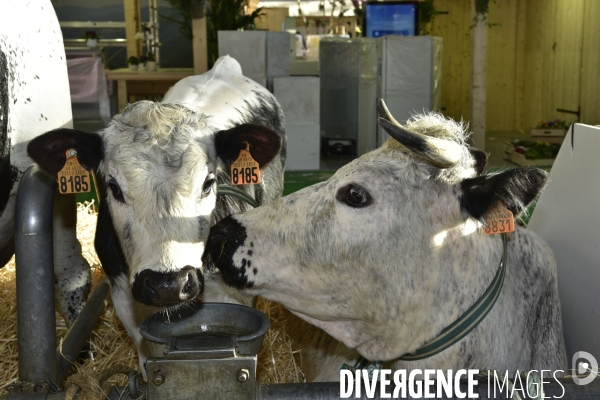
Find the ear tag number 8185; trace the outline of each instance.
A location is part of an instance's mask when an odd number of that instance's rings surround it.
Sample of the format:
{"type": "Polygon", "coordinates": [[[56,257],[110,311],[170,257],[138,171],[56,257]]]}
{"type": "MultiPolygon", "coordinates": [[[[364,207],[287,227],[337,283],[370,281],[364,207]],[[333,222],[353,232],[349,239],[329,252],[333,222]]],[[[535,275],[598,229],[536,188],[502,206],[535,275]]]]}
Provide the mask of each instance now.
{"type": "Polygon", "coordinates": [[[246,149],[241,149],[237,160],[231,165],[231,181],[233,185],[256,184],[261,183],[260,165],[252,157],[249,150],[250,146],[246,141],[246,149]]]}
{"type": "Polygon", "coordinates": [[[77,151],[74,149],[70,149],[66,151],[66,162],[63,168],[58,173],[58,178],[57,180],[60,194],[81,193],[91,192],[90,177],[89,172],[80,165],[77,156],[77,151]]]}

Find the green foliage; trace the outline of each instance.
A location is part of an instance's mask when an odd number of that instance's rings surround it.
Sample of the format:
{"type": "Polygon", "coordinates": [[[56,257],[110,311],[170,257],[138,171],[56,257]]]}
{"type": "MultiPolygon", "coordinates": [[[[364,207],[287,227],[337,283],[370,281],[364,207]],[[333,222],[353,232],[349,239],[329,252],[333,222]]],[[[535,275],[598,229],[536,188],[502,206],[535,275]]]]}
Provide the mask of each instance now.
{"type": "Polygon", "coordinates": [[[491,23],[487,22],[487,18],[489,11],[489,5],[490,1],[496,2],[496,0],[474,0],[475,4],[475,14],[472,25],[470,27],[472,30],[480,22],[485,23],[488,27],[499,26],[499,23],[491,23]]]}
{"type": "Polygon", "coordinates": [[[548,142],[542,141],[530,142],[532,141],[513,141],[514,151],[519,153],[524,154],[527,159],[551,159],[556,158],[557,154],[560,149],[560,145],[556,144],[552,144],[548,142]]]}
{"type": "Polygon", "coordinates": [[[245,7],[247,4],[247,0],[209,0],[209,8],[206,14],[207,18],[207,33],[208,55],[209,67],[213,67],[212,66],[218,57],[218,30],[249,30],[256,29],[256,20],[264,15],[260,7],[250,14],[245,15],[245,7]]]}
{"type": "Polygon", "coordinates": [[[434,0],[424,0],[418,4],[418,8],[419,22],[422,24],[426,24],[432,22],[437,14],[438,14],[438,10],[436,9],[434,4],[434,0]]]}
{"type": "Polygon", "coordinates": [[[536,129],[565,129],[569,128],[570,125],[571,124],[563,120],[557,119],[553,119],[555,120],[541,121],[536,127],[536,129]]]}
{"type": "Polygon", "coordinates": [[[250,14],[245,14],[245,9],[247,5],[247,0],[168,0],[169,4],[178,11],[178,17],[162,15],[161,17],[179,24],[179,31],[183,37],[191,41],[193,39],[192,22],[192,2],[196,6],[203,8],[205,2],[208,3],[208,9],[205,14],[207,18],[207,39],[209,68],[212,66],[218,57],[218,36],[217,32],[220,30],[247,30],[256,29],[256,20],[264,15],[261,7],[250,14]]]}
{"type": "Polygon", "coordinates": [[[191,6],[192,0],[167,0],[170,5],[177,10],[180,18],[160,14],[161,17],[173,22],[179,23],[179,31],[182,36],[187,39],[191,41],[193,39],[192,26],[191,6]]]}

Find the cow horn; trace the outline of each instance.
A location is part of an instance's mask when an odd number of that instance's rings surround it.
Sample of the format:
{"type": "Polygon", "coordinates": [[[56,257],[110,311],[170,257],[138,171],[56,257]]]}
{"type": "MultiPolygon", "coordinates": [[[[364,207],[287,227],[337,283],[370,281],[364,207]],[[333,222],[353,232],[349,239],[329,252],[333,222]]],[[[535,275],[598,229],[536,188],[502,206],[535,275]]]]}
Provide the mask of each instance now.
{"type": "Polygon", "coordinates": [[[439,168],[448,168],[453,166],[460,160],[462,152],[459,144],[452,141],[428,136],[420,133],[409,131],[397,122],[392,116],[381,98],[378,105],[379,118],[378,122],[388,134],[408,149],[415,153],[439,168]]]}

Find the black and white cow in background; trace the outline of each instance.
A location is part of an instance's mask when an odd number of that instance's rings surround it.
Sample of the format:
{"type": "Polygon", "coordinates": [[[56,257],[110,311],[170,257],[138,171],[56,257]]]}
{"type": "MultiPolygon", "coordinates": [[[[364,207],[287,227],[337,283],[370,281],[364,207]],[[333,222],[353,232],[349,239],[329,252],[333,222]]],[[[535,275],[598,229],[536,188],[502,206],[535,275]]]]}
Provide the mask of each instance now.
{"type": "MultiPolygon", "coordinates": [[[[7,0],[0,3],[0,267],[4,266],[14,254],[14,210],[16,193],[21,175],[32,163],[26,152],[26,146],[32,138],[51,129],[72,127],[72,114],[66,60],[60,28],[51,1],[7,0]]],[[[70,326],[81,309],[89,291],[91,279],[90,266],[81,254],[81,247],[76,237],[76,212],[75,195],[57,195],[54,202],[54,216],[53,223],[55,276],[47,278],[56,280],[56,306],[70,326]]]]}
{"type": "Polygon", "coordinates": [[[242,75],[241,67],[234,59],[226,56],[219,59],[211,71],[179,81],[165,96],[162,102],[141,101],[130,105],[103,130],[98,133],[87,133],[64,129],[48,132],[29,143],[28,154],[46,171],[55,177],[65,162],[65,150],[76,148],[79,162],[87,169],[95,170],[102,189],[95,245],[100,260],[112,284],[112,297],[116,312],[137,345],[142,371],[146,357],[138,327],[142,320],[158,310],[169,312],[196,299],[204,289],[202,301],[249,302],[204,269],[201,259],[211,225],[225,216],[252,208],[240,200],[225,196],[216,196],[216,185],[231,182],[230,167],[247,144],[253,157],[261,166],[261,184],[240,187],[260,204],[265,204],[281,196],[283,188],[283,172],[286,150],[283,114],[274,96],[261,86],[242,75]]]}
{"type": "Polygon", "coordinates": [[[309,187],[259,208],[223,219],[212,228],[207,249],[228,284],[251,296],[259,295],[280,303],[319,330],[300,320],[305,329],[291,326],[289,331],[301,345],[307,380],[337,381],[342,363],[353,365],[359,354],[369,360],[385,362],[384,369],[495,369],[501,371],[564,370],[567,365],[563,338],[555,259],[548,245],[531,231],[518,227],[509,239],[505,282],[497,302],[485,319],[468,335],[441,353],[420,361],[398,361],[399,357],[416,350],[433,339],[479,299],[495,277],[503,251],[501,235],[483,235],[482,214],[501,202],[516,215],[521,214],[545,186],[546,172],[533,168],[518,168],[494,174],[484,174],[485,154],[466,145],[466,134],[462,126],[437,114],[416,115],[404,127],[400,126],[380,102],[380,123],[392,137],[381,147],[344,166],[330,180],[309,187]]]}

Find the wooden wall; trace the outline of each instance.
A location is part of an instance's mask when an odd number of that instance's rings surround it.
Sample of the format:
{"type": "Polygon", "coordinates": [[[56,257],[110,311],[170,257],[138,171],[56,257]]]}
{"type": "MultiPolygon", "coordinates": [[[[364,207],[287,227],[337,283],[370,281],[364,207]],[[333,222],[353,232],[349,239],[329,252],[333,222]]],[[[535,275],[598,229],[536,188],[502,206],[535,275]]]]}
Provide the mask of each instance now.
{"type": "MultiPolygon", "coordinates": [[[[488,28],[486,131],[528,130],[542,120],[558,118],[575,122],[575,115],[556,111],[557,108],[576,110],[581,107],[580,122],[600,125],[600,30],[597,26],[600,16],[600,0],[502,0],[490,3],[489,23],[494,25],[488,28]]],[[[471,9],[469,0],[435,0],[435,7],[444,13],[437,16],[433,24],[432,35],[444,37],[442,96],[442,106],[445,114],[456,119],[469,119],[471,56],[471,9]]]]}

